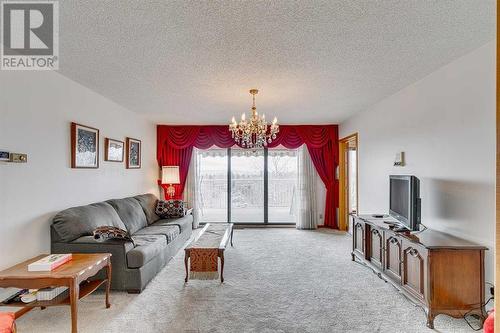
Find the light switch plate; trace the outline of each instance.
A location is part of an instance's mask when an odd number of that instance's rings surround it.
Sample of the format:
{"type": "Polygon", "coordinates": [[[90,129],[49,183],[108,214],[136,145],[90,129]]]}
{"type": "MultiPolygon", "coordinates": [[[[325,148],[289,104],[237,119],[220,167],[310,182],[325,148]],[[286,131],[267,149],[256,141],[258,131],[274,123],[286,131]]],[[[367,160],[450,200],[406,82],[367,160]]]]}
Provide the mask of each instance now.
{"type": "Polygon", "coordinates": [[[27,154],[15,153],[11,153],[10,156],[10,162],[17,163],[26,163],[27,161],[27,154]]]}
{"type": "Polygon", "coordinates": [[[10,161],[10,153],[6,151],[0,151],[0,161],[10,161]]]}

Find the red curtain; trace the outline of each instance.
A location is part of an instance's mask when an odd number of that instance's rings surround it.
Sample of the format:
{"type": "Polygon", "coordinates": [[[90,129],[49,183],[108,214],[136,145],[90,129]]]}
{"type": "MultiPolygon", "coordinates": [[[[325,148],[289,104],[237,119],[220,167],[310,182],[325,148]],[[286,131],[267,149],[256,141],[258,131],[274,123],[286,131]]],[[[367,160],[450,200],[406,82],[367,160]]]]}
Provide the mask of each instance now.
{"type": "MultiPolygon", "coordinates": [[[[267,147],[272,148],[281,145],[290,149],[294,149],[306,144],[313,163],[326,188],[326,201],[324,219],[325,227],[338,228],[336,213],[338,205],[338,182],[335,178],[335,171],[338,164],[338,125],[280,125],[280,131],[274,141],[267,147]]],[[[228,148],[236,144],[227,126],[181,126],[157,125],[157,159],[160,166],[178,165],[180,170],[180,185],[174,185],[176,192],[175,198],[180,199],[182,197],[192,154],[193,148],[207,149],[215,145],[221,148],[228,148]]]]}

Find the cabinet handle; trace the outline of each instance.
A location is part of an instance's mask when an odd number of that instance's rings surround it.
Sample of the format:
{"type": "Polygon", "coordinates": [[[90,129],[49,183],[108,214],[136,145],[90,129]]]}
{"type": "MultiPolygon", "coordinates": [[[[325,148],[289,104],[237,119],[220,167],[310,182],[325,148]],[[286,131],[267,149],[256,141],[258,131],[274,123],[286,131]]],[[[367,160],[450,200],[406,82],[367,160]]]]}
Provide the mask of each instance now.
{"type": "Polygon", "coordinates": [[[418,252],[417,250],[412,248],[409,252],[409,253],[411,256],[416,257],[418,256],[418,252]]]}
{"type": "Polygon", "coordinates": [[[390,242],[391,244],[395,244],[399,242],[398,241],[396,238],[390,238],[390,242]]]}
{"type": "Polygon", "coordinates": [[[379,234],[379,231],[377,229],[373,229],[372,232],[373,235],[378,234],[379,234]]]}

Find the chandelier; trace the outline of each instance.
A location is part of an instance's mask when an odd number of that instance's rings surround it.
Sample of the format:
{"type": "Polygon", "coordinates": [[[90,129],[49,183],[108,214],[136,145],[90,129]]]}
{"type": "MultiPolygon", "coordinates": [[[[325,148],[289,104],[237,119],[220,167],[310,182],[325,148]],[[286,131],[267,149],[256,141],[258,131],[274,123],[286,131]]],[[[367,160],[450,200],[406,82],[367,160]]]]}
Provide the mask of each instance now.
{"type": "Polygon", "coordinates": [[[229,129],[235,142],[244,148],[249,148],[253,149],[258,148],[263,148],[273,141],[279,131],[279,126],[277,123],[277,118],[275,117],[271,125],[268,126],[264,114],[260,116],[256,110],[255,101],[255,95],[259,92],[256,88],[249,91],[253,98],[252,113],[249,120],[246,120],[246,116],[244,112],[241,117],[241,120],[238,124],[233,116],[229,129]]]}

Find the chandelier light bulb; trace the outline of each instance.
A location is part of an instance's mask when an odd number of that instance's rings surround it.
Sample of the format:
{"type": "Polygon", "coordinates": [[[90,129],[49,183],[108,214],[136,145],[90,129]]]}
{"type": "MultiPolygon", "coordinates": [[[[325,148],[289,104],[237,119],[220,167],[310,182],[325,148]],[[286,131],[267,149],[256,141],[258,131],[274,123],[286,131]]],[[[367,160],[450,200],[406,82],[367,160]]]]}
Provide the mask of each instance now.
{"type": "Polygon", "coordinates": [[[245,121],[246,115],[245,117],[245,113],[243,113],[241,117],[241,120],[244,121],[245,121]]]}
{"type": "Polygon", "coordinates": [[[232,123],[235,124],[236,122],[234,115],[232,118],[232,123]]]}

